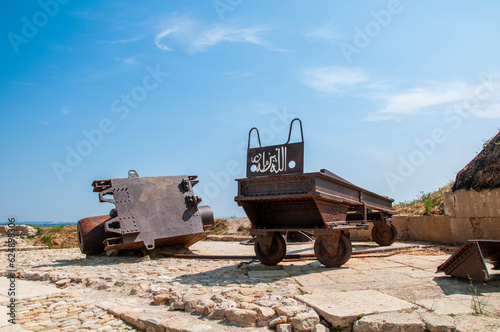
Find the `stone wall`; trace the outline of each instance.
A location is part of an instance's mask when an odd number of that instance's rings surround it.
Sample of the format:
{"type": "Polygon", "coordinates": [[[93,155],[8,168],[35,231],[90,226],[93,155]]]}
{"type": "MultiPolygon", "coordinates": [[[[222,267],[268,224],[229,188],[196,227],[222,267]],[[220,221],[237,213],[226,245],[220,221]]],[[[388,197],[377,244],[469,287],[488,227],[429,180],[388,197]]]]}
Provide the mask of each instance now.
{"type": "Polygon", "coordinates": [[[398,231],[398,240],[435,242],[449,244],[462,244],[470,239],[485,239],[500,240],[500,217],[494,218],[454,218],[444,215],[442,216],[393,216],[393,223],[398,231]]]}
{"type": "Polygon", "coordinates": [[[478,192],[472,189],[470,190],[461,189],[454,192],[446,192],[444,197],[445,211],[445,215],[455,218],[481,218],[500,217],[500,188],[489,190],[483,190],[478,192]]]}
{"type": "MultiPolygon", "coordinates": [[[[483,239],[500,240],[500,189],[484,190],[478,192],[474,190],[462,190],[464,189],[445,193],[445,215],[435,216],[393,216],[393,223],[398,231],[398,240],[435,242],[449,244],[462,244],[470,239],[483,239]]],[[[359,234],[365,235],[358,240],[366,240],[368,234],[359,234]]]]}

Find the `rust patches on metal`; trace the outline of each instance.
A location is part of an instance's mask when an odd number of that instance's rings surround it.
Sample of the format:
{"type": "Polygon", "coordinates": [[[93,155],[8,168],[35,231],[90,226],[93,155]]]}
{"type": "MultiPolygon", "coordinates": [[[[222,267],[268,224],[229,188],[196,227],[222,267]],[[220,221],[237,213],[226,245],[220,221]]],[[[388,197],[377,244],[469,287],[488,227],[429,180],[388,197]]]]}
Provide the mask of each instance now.
{"type": "Polygon", "coordinates": [[[258,129],[253,127],[249,132],[247,159],[247,178],[238,179],[238,194],[234,199],[244,210],[252,224],[251,234],[256,236],[255,251],[258,258],[266,265],[273,265],[282,260],[286,252],[286,243],[280,240],[287,232],[307,231],[316,237],[315,253],[318,259],[327,267],[340,266],[348,260],[352,252],[351,244],[348,238],[349,230],[368,229],[368,222],[374,222],[374,240],[381,245],[390,245],[396,240],[397,232],[392,223],[392,199],[374,193],[359,187],[324,169],[314,173],[303,173],[304,163],[304,143],[302,123],[298,118],[291,121],[287,143],[265,147],[261,145],[258,129]],[[291,135],[294,121],[300,124],[301,143],[290,143],[291,135]],[[259,144],[259,148],[250,148],[251,133],[256,130],[259,144]]]}
{"type": "Polygon", "coordinates": [[[447,275],[464,278],[469,278],[478,280],[487,281],[491,279],[484,259],[488,259],[493,265],[493,269],[496,270],[500,269],[500,240],[470,240],[466,243],[442,264],[437,269],[436,273],[443,272],[447,275]]]}
{"type": "Polygon", "coordinates": [[[109,215],[104,215],[102,216],[98,216],[85,218],[80,220],[77,224],[78,243],[82,253],[87,253],[89,254],[102,252],[104,249],[104,241],[109,235],[105,232],[104,227],[104,222],[110,220],[112,217],[109,215]]]}
{"type": "Polygon", "coordinates": [[[128,178],[93,181],[94,192],[98,192],[100,202],[106,202],[114,204],[115,208],[111,210],[110,215],[82,219],[78,223],[78,234],[80,241],[80,248],[83,253],[94,254],[107,250],[116,249],[144,250],[148,251],[159,247],[183,245],[187,247],[209,235],[214,223],[212,209],[208,206],[199,206],[202,199],[194,194],[193,187],[198,183],[197,176],[183,176],[139,177],[136,171],[130,170],[128,178]]]}

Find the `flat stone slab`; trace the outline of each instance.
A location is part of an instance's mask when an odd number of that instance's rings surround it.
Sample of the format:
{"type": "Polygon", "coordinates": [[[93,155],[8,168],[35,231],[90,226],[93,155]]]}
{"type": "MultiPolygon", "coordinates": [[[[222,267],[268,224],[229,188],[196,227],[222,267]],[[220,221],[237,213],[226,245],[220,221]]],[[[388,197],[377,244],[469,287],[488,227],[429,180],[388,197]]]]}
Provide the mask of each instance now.
{"type": "Polygon", "coordinates": [[[415,307],[412,303],[384,294],[374,290],[361,290],[359,291],[337,292],[318,294],[314,294],[296,295],[295,298],[305,303],[314,309],[323,317],[334,326],[339,326],[343,328],[351,326],[354,322],[362,316],[377,313],[408,310],[415,307]]]}
{"type": "Polygon", "coordinates": [[[191,332],[199,332],[212,331],[214,332],[219,331],[215,327],[205,324],[201,322],[197,324],[193,324],[192,318],[191,319],[181,317],[176,319],[164,319],[159,325],[162,329],[168,331],[191,332]]]}
{"type": "MultiPolygon", "coordinates": [[[[15,282],[15,296],[14,296],[17,300],[39,296],[43,296],[51,294],[60,293],[64,291],[52,285],[44,284],[40,282],[16,279],[15,282]]],[[[4,303],[10,300],[10,297],[8,297],[8,292],[10,284],[10,280],[5,277],[0,277],[0,302],[4,303]]]]}
{"type": "Polygon", "coordinates": [[[22,325],[14,324],[10,324],[9,322],[9,325],[3,326],[0,327],[0,332],[26,332],[31,331],[22,327],[22,325]]]}
{"type": "Polygon", "coordinates": [[[473,332],[496,331],[500,331],[500,319],[498,318],[482,316],[476,316],[468,315],[466,316],[458,316],[456,319],[456,330],[453,332],[473,332]]]}
{"type": "Polygon", "coordinates": [[[371,315],[363,317],[354,324],[353,329],[354,332],[371,332],[375,331],[408,332],[424,332],[426,328],[424,323],[416,312],[409,313],[399,312],[389,312],[386,313],[371,315]]]}
{"type": "Polygon", "coordinates": [[[456,326],[455,325],[455,321],[453,317],[449,316],[440,316],[433,313],[425,313],[421,315],[423,320],[426,325],[427,330],[434,332],[450,332],[455,331],[456,326]]]}
{"type": "Polygon", "coordinates": [[[470,296],[460,295],[454,295],[443,298],[425,299],[416,301],[417,304],[438,315],[452,315],[473,314],[474,312],[470,304],[471,298],[470,296]]]}
{"type": "Polygon", "coordinates": [[[0,305],[0,327],[6,326],[11,324],[7,320],[11,317],[8,316],[9,308],[3,305],[0,305]]]}

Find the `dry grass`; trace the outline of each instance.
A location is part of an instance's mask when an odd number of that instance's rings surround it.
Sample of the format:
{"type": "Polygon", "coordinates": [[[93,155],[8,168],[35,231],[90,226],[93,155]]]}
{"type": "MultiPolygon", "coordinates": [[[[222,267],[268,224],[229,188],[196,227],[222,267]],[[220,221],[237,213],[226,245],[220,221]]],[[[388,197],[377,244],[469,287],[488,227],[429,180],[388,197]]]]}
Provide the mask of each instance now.
{"type": "Polygon", "coordinates": [[[226,219],[222,219],[218,218],[214,220],[213,234],[216,235],[225,235],[227,234],[228,224],[226,219]]]}
{"type": "Polygon", "coordinates": [[[450,191],[454,183],[450,183],[445,186],[431,193],[423,193],[422,191],[420,197],[412,201],[408,202],[402,202],[394,205],[393,208],[397,215],[411,216],[424,215],[444,215],[444,192],[450,191]]]}
{"type": "Polygon", "coordinates": [[[250,228],[251,224],[248,218],[232,218],[226,219],[218,218],[214,220],[214,224],[213,235],[229,235],[250,236],[250,228]]]}
{"type": "Polygon", "coordinates": [[[78,248],[78,243],[77,230],[76,225],[71,226],[41,227],[36,227],[38,230],[38,234],[31,238],[27,238],[26,241],[28,245],[47,245],[50,249],[73,248],[78,248]]]}

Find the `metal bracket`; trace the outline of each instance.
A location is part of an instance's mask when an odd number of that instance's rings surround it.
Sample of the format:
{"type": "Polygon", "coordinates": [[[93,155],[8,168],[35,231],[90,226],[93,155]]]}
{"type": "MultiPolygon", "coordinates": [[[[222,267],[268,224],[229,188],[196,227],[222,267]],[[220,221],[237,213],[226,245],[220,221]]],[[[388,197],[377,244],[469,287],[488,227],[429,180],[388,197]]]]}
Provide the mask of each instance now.
{"type": "Polygon", "coordinates": [[[106,202],[110,203],[115,204],[114,194],[113,194],[114,190],[112,187],[109,187],[99,192],[99,201],[102,202],[106,202]],[[113,195],[113,196],[113,198],[105,198],[105,195],[109,195],[113,195]]]}
{"type": "Polygon", "coordinates": [[[262,146],[258,129],[254,127],[249,131],[249,135],[247,153],[247,177],[268,176],[283,174],[303,173],[304,165],[304,144],[302,124],[301,119],[295,118],[290,124],[288,139],[285,144],[270,146],[262,146]],[[294,143],[290,143],[292,129],[294,121],[298,121],[300,126],[301,142],[294,143]],[[251,134],[255,129],[260,147],[254,148],[250,148],[251,134]]]}
{"type": "Polygon", "coordinates": [[[139,178],[139,176],[136,170],[129,170],[128,174],[128,178],[139,178]]]}
{"type": "Polygon", "coordinates": [[[198,206],[199,204],[202,200],[202,198],[198,196],[186,196],[185,200],[186,200],[187,207],[190,212],[194,212],[198,210],[198,206]]]}

